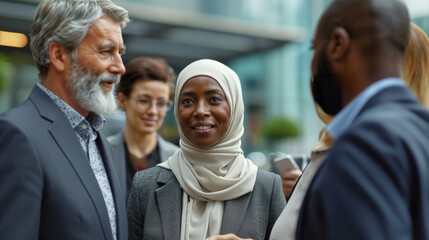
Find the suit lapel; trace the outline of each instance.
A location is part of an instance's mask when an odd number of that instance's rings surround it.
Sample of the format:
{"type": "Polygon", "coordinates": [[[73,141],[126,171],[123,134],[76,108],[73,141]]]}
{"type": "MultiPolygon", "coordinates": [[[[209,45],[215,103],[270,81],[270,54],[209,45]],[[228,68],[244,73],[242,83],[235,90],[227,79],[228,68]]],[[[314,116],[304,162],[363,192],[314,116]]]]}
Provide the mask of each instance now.
{"type": "Polygon", "coordinates": [[[110,146],[107,140],[102,133],[98,132],[98,136],[97,138],[99,143],[100,149],[101,154],[104,161],[105,168],[107,173],[112,191],[115,201],[115,205],[117,217],[117,225],[118,239],[126,239],[127,237],[122,230],[127,230],[127,226],[123,226],[126,222],[127,217],[126,213],[125,195],[125,190],[121,187],[115,168],[112,155],[113,154],[110,146]]]}
{"type": "Polygon", "coordinates": [[[97,181],[95,177],[88,158],[85,154],[74,131],[70,126],[68,120],[64,117],[65,119],[54,121],[49,129],[50,133],[56,141],[58,145],[62,150],[70,163],[73,167],[77,175],[78,175],[88,194],[91,198],[94,205],[98,213],[99,218],[103,228],[106,239],[112,239],[112,235],[109,218],[103,197],[97,181]]]}
{"type": "Polygon", "coordinates": [[[182,191],[179,184],[175,178],[174,178],[172,173],[165,171],[163,171],[158,178],[158,182],[165,185],[161,187],[156,190],[156,195],[160,213],[164,239],[180,239],[181,219],[182,211],[182,191]]]}
{"type": "Polygon", "coordinates": [[[30,98],[38,109],[42,117],[52,122],[48,130],[72,166],[79,178],[82,184],[85,188],[93,203],[99,216],[100,222],[103,228],[105,237],[107,239],[113,240],[108,214],[102,194],[91,167],[88,159],[83,150],[76,134],[72,128],[67,118],[59,108],[39,87],[35,86],[30,96],[30,98]]]}
{"type": "Polygon", "coordinates": [[[252,195],[252,191],[236,199],[225,201],[224,210],[221,229],[220,233],[222,234],[233,233],[237,234],[240,228],[240,227],[244,220],[250,201],[252,195]]]}

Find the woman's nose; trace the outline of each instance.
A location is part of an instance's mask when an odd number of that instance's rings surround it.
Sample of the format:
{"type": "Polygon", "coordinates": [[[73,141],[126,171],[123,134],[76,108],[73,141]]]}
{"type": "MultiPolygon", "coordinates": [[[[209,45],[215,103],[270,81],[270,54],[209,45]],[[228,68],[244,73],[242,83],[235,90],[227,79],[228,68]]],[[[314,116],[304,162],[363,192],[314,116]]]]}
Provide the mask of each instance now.
{"type": "Polygon", "coordinates": [[[201,117],[208,116],[209,114],[209,107],[204,103],[206,102],[199,102],[196,104],[196,108],[194,112],[194,116],[197,117],[201,117]]]}

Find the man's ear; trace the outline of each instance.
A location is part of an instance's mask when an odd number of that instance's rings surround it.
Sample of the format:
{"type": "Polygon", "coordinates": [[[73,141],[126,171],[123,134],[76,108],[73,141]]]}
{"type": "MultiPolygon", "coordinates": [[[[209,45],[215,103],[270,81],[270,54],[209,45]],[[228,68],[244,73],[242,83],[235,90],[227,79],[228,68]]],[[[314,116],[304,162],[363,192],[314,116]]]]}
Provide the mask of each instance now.
{"type": "Polygon", "coordinates": [[[350,40],[349,36],[347,32],[344,28],[340,27],[336,27],[332,32],[330,41],[327,47],[327,54],[328,58],[334,61],[342,60],[347,54],[349,50],[350,46],[350,40]]]}
{"type": "Polygon", "coordinates": [[[124,111],[126,111],[126,99],[127,99],[125,95],[121,92],[120,91],[117,95],[118,104],[120,108],[124,111]]]}
{"type": "Polygon", "coordinates": [[[49,55],[52,66],[59,72],[63,72],[64,71],[66,67],[66,63],[68,63],[69,59],[69,54],[62,45],[54,41],[49,44],[49,55]]]}

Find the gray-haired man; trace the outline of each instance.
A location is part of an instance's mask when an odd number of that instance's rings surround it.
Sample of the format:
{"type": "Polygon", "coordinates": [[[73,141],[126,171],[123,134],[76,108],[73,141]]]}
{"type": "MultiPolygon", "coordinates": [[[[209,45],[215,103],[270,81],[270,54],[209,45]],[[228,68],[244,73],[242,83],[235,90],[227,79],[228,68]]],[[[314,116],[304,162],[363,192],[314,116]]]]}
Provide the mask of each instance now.
{"type": "Polygon", "coordinates": [[[122,196],[124,191],[120,186],[113,165],[110,145],[100,131],[104,122],[101,113],[112,113],[116,108],[113,93],[114,85],[125,70],[121,57],[125,48],[123,42],[121,29],[129,22],[127,11],[108,0],[46,0],[39,4],[31,31],[31,47],[36,65],[39,71],[40,82],[36,85],[28,99],[22,104],[0,115],[0,205],[2,209],[0,216],[0,239],[96,239],[123,240],[127,239],[127,227],[125,203],[122,196]]]}

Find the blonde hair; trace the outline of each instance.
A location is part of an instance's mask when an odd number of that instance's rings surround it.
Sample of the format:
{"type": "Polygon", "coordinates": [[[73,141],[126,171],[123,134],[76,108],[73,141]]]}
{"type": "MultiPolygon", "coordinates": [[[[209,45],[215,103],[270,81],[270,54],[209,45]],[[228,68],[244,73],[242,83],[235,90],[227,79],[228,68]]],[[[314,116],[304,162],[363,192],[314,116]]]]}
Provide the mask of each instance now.
{"type": "Polygon", "coordinates": [[[418,99],[425,108],[429,108],[429,39],[425,32],[415,24],[411,23],[411,34],[409,43],[404,57],[403,64],[403,68],[404,78],[406,82],[417,97],[418,99]]]}
{"type": "MultiPolygon", "coordinates": [[[[332,146],[333,142],[332,138],[329,134],[326,129],[325,125],[321,130],[319,134],[319,139],[317,143],[313,146],[312,151],[313,152],[317,152],[324,151],[328,149],[332,146]]],[[[334,118],[335,117],[326,113],[325,113],[318,103],[315,103],[315,106],[316,112],[320,120],[326,125],[330,123],[334,118]]]]}
{"type": "Polygon", "coordinates": [[[319,134],[319,138],[318,142],[314,145],[311,151],[314,153],[314,152],[318,152],[325,151],[330,148],[332,147],[334,141],[333,139],[328,132],[326,128],[326,126],[325,126],[320,130],[319,134]]]}
{"type": "Polygon", "coordinates": [[[323,111],[323,110],[318,103],[315,103],[315,106],[316,112],[320,120],[326,125],[328,124],[333,120],[334,116],[332,115],[330,115],[323,111]]]}

